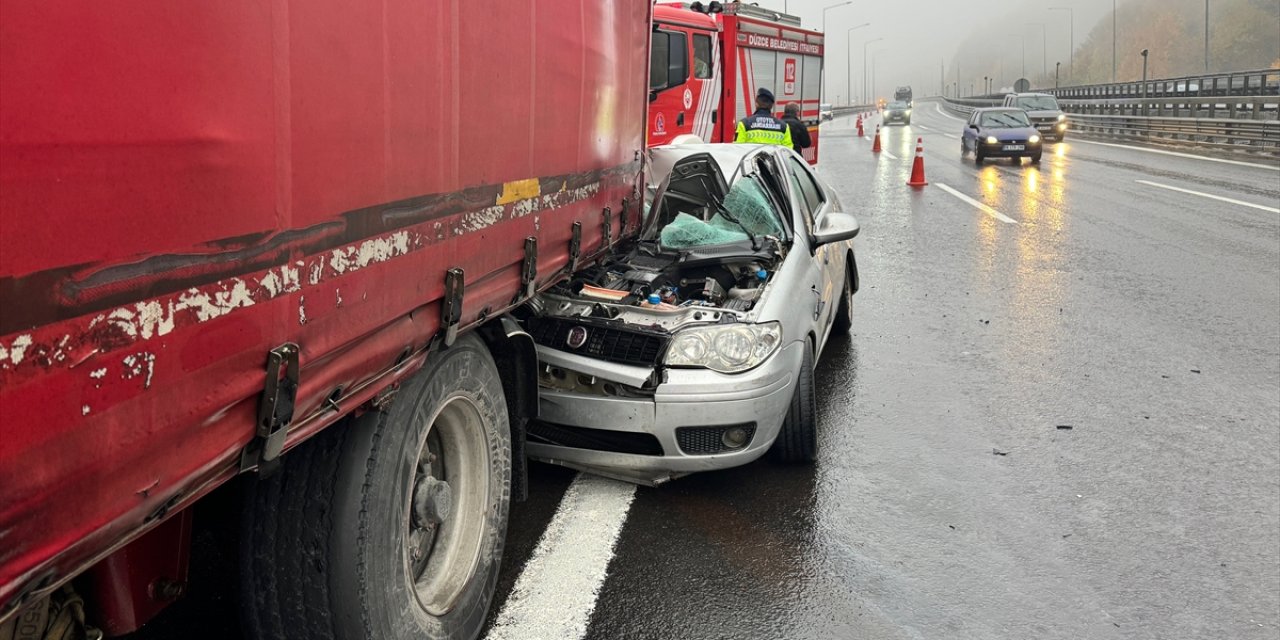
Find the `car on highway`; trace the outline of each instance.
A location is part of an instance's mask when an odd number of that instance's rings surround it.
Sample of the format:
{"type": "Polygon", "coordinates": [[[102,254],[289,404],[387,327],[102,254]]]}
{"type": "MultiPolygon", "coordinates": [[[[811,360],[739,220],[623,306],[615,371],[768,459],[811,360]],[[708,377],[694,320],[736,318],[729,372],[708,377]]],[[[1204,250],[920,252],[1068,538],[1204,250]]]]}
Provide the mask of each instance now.
{"type": "Polygon", "coordinates": [[[885,108],[883,112],[883,122],[886,126],[895,122],[910,126],[911,120],[911,104],[904,101],[895,101],[889,103],[885,108]]]}
{"type": "Polygon", "coordinates": [[[1055,96],[1044,93],[1014,93],[1005,96],[1002,106],[1008,108],[1017,108],[1026,112],[1030,121],[1043,138],[1062,141],[1065,137],[1068,124],[1066,115],[1062,110],[1055,96]]]}
{"type": "Polygon", "coordinates": [[[820,121],[825,121],[832,120],[834,117],[833,106],[829,103],[821,103],[819,107],[819,115],[820,121]]]}
{"type": "Polygon", "coordinates": [[[975,163],[980,165],[988,158],[1004,157],[1011,158],[1020,163],[1022,157],[1029,157],[1032,164],[1038,164],[1041,160],[1043,148],[1041,136],[1032,125],[1026,113],[1020,109],[1000,107],[974,109],[961,135],[961,147],[962,157],[970,153],[974,154],[975,163]]]}
{"type": "Polygon", "coordinates": [[[690,473],[743,465],[770,451],[779,462],[812,462],[817,448],[814,367],[830,336],[851,331],[852,297],[859,287],[853,240],[859,228],[855,217],[843,211],[835,192],[793,150],[775,146],[712,144],[652,148],[650,181],[640,234],[597,264],[581,270],[526,305],[522,324],[535,341],[540,365],[540,416],[528,424],[527,452],[532,458],[643,484],[656,484],[690,473]]]}

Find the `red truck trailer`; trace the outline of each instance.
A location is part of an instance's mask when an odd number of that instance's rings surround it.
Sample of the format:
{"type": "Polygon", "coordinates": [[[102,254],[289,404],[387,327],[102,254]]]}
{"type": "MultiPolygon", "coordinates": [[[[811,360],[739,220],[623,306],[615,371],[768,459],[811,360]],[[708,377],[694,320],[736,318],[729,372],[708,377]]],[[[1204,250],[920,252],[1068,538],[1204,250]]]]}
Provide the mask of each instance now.
{"type": "Polygon", "coordinates": [[[206,3],[0,0],[0,565],[0,632],[36,626],[68,584],[87,602],[90,622],[112,635],[133,631],[184,589],[192,504],[237,475],[252,473],[241,540],[246,633],[258,638],[472,637],[478,632],[494,588],[511,492],[521,490],[523,420],[537,410],[534,345],[503,313],[639,226],[651,0],[489,4],[468,2],[229,0],[206,3]]]}
{"type": "Polygon", "coordinates": [[[820,117],[820,92],[825,41],[822,33],[801,28],[797,17],[743,3],[662,3],[654,7],[654,26],[650,68],[650,98],[647,133],[649,146],[667,144],[690,135],[706,142],[732,142],[735,136],[737,121],[753,113],[756,89],[769,88],[776,96],[775,112],[780,117],[786,104],[797,103],[814,145],[802,152],[807,161],[816,165],[818,158],[818,128],[820,117]]]}

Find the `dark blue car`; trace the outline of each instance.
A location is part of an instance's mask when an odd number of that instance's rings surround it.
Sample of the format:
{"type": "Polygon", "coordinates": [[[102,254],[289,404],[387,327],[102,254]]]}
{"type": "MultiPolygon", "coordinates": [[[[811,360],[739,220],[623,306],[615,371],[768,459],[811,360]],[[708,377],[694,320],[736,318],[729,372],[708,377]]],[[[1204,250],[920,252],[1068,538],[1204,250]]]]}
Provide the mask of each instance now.
{"type": "Polygon", "coordinates": [[[1027,114],[1020,109],[1004,108],[981,108],[974,110],[962,134],[962,156],[973,152],[976,164],[981,165],[985,159],[999,157],[1013,158],[1018,163],[1022,157],[1029,157],[1034,165],[1039,163],[1042,155],[1042,142],[1041,137],[1029,120],[1027,114]]]}

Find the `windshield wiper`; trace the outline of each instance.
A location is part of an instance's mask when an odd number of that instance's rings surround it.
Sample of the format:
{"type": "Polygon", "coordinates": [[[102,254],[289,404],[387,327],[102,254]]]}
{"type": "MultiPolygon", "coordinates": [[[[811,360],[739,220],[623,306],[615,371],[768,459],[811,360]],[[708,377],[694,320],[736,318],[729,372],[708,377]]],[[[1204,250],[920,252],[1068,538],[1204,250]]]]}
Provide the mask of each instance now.
{"type": "MultiPolygon", "coordinates": [[[[712,203],[722,217],[738,226],[749,238],[751,242],[753,251],[759,251],[756,237],[744,224],[731,213],[723,203],[723,199],[716,199],[710,190],[708,193],[712,195],[712,203]]],[[[747,175],[742,179],[750,179],[747,175]]]]}

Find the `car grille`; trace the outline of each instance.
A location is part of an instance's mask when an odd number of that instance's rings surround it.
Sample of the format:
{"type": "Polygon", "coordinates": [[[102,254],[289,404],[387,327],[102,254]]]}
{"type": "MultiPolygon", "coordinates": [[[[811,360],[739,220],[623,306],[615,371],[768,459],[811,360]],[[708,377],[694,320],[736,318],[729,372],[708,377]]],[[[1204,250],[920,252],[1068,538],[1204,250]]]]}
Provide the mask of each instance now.
{"type": "Polygon", "coordinates": [[[558,425],[537,420],[533,420],[527,424],[527,433],[531,442],[540,442],[573,448],[638,455],[657,456],[663,455],[663,450],[657,438],[653,434],[615,431],[558,425]]]}
{"type": "Polygon", "coordinates": [[[667,342],[666,336],[558,318],[537,318],[528,322],[526,328],[536,343],[559,350],[618,363],[646,366],[656,365],[663,353],[667,342]],[[571,347],[568,340],[570,330],[576,326],[582,326],[587,332],[586,342],[578,348],[571,347]]]}
{"type": "Polygon", "coordinates": [[[676,429],[676,437],[678,445],[683,452],[690,455],[711,454],[719,453],[730,450],[723,442],[723,434],[729,429],[737,427],[747,432],[747,439],[745,445],[732,450],[739,451],[747,447],[753,438],[756,427],[756,423],[745,423],[745,424],[704,427],[681,427],[676,429]]]}

